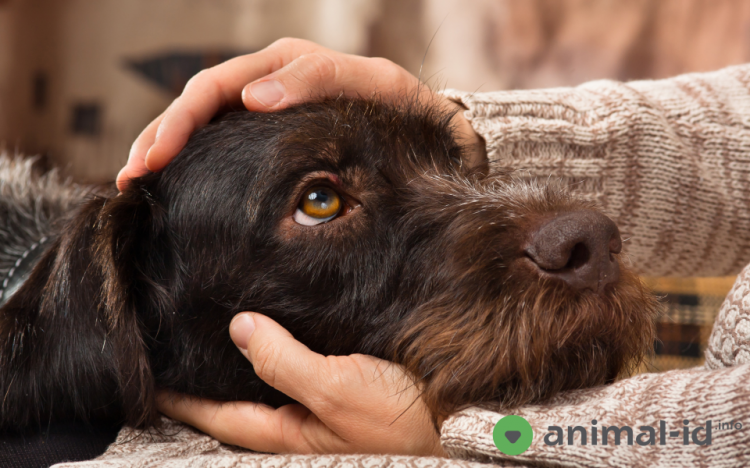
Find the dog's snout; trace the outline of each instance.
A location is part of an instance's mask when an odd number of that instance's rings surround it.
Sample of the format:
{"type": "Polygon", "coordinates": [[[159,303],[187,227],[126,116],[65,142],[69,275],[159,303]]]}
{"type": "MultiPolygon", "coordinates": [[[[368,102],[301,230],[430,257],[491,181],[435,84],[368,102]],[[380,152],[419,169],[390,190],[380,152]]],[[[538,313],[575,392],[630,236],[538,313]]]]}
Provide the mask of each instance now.
{"type": "Polygon", "coordinates": [[[615,282],[619,277],[619,266],[614,254],[620,253],[622,246],[619,230],[613,221],[604,215],[593,211],[584,210],[565,213],[544,222],[530,232],[524,254],[540,269],[542,274],[558,278],[577,290],[589,289],[596,292],[600,291],[608,284],[615,282]]]}

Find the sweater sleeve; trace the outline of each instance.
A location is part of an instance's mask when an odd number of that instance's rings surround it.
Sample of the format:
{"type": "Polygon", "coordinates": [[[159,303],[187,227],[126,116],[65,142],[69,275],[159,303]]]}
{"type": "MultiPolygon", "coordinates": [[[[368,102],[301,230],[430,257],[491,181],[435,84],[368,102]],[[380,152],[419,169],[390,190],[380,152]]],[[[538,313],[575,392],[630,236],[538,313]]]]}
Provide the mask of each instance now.
{"type": "Polygon", "coordinates": [[[627,466],[703,466],[722,467],[750,465],[750,447],[748,435],[750,414],[750,364],[715,370],[699,368],[640,375],[608,386],[566,393],[544,406],[524,406],[513,413],[526,418],[535,433],[529,449],[517,456],[508,456],[498,450],[493,441],[493,427],[506,414],[485,409],[471,408],[455,414],[443,423],[441,433],[442,446],[451,457],[468,460],[503,463],[514,461],[534,466],[592,467],[627,466]],[[581,430],[574,430],[571,444],[568,427],[585,429],[587,443],[583,445],[581,430]],[[688,420],[689,444],[684,444],[684,420],[688,420]],[[614,428],[620,436],[620,444],[616,444],[614,428]],[[711,425],[710,440],[707,431],[709,420],[711,425]],[[609,443],[603,444],[605,432],[609,443]],[[594,426],[597,439],[594,445],[594,426]],[[630,434],[623,427],[632,429],[630,434]]]}
{"type": "MultiPolygon", "coordinates": [[[[530,449],[516,457],[505,456],[495,447],[492,433],[495,425],[505,414],[488,409],[471,408],[451,416],[442,425],[441,440],[444,450],[455,458],[502,463],[512,460],[530,465],[547,464],[582,467],[631,466],[750,466],[750,324],[750,265],[742,271],[724,302],[718,315],[708,344],[705,367],[654,374],[642,374],[607,386],[560,394],[548,404],[521,407],[516,413],[529,421],[535,434],[530,449]],[[634,445],[603,444],[603,426],[630,427],[633,431],[634,445]],[[659,440],[652,444],[640,445],[637,438],[643,426],[654,428],[659,440]],[[553,425],[562,429],[563,445],[546,445],[545,438],[553,425]],[[576,432],[572,444],[568,444],[568,426],[587,428],[588,445],[582,445],[580,432],[576,432]],[[712,426],[711,444],[702,445],[695,443],[692,433],[698,428],[697,440],[705,441],[708,420],[712,426]],[[689,421],[690,443],[683,445],[684,419],[689,421]],[[593,426],[598,430],[598,444],[593,444],[593,426]],[[671,437],[670,431],[677,431],[678,437],[671,437]],[[662,421],[665,428],[663,434],[659,431],[662,421]]],[[[557,435],[552,435],[547,442],[560,440],[557,435]]]]}
{"type": "Polygon", "coordinates": [[[514,168],[520,178],[538,178],[557,177],[570,183],[574,190],[597,202],[620,227],[630,260],[638,273],[655,276],[709,276],[735,274],[750,261],[750,65],[741,65],[710,73],[684,75],[668,80],[631,82],[595,81],[574,88],[480,93],[469,93],[447,90],[444,94],[467,107],[465,114],[474,128],[485,139],[491,166],[514,168]]]}

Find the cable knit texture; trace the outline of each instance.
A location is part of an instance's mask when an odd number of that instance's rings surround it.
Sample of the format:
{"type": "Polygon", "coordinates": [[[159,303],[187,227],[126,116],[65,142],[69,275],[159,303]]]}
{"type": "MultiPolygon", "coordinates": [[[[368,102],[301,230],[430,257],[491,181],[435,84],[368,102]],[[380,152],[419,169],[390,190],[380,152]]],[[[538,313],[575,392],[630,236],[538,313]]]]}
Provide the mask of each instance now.
{"type": "MultiPolygon", "coordinates": [[[[710,276],[735,273],[750,261],[750,66],[746,65],[705,74],[690,74],[668,80],[621,83],[600,80],[574,88],[472,94],[449,90],[444,93],[467,107],[466,114],[477,132],[484,136],[492,165],[515,167],[521,177],[558,177],[571,183],[574,189],[596,201],[620,226],[633,267],[644,275],[710,276]]],[[[362,455],[309,456],[260,454],[222,445],[210,437],[174,421],[167,421],[162,435],[144,435],[125,428],[106,452],[95,461],[56,465],[60,467],[241,466],[366,466],[442,467],[449,466],[550,466],[590,467],[609,466],[750,466],[750,268],[744,270],[727,298],[716,321],[706,354],[706,367],[635,376],[609,386],[566,393],[543,405],[524,407],[515,412],[529,420],[536,435],[529,450],[516,457],[505,456],[495,448],[492,438],[493,425],[504,415],[489,408],[471,408],[453,415],[442,425],[441,442],[453,459],[362,455]],[[581,445],[578,431],[573,445],[548,446],[542,442],[549,426],[584,426],[590,429],[594,418],[599,426],[632,426],[638,435],[638,426],[658,426],[663,419],[669,430],[682,430],[682,419],[689,419],[691,430],[711,420],[714,425],[712,445],[682,444],[682,438],[666,438],[665,445],[581,445]],[[718,421],[741,421],[742,430],[717,430],[718,421]]]]}
{"type": "Polygon", "coordinates": [[[477,408],[465,410],[448,419],[442,426],[441,439],[444,448],[452,457],[486,462],[493,460],[515,460],[533,465],[552,464],[569,467],[652,466],[688,466],[741,467],[750,466],[750,390],[750,364],[710,371],[700,368],[652,374],[644,374],[604,387],[563,394],[544,406],[526,406],[514,412],[530,421],[535,437],[529,450],[515,457],[507,456],[498,451],[493,442],[492,433],[494,426],[505,414],[477,408]],[[661,420],[666,422],[665,445],[628,445],[624,435],[620,445],[614,445],[614,436],[610,433],[607,446],[602,444],[602,427],[607,426],[631,426],[635,438],[641,431],[640,426],[655,427],[657,440],[661,420]],[[690,432],[712,420],[712,444],[705,446],[694,444],[682,445],[683,419],[690,420],[690,432]],[[562,427],[564,444],[549,446],[543,443],[550,426],[562,427]],[[576,432],[573,444],[568,446],[567,427],[581,426],[587,429],[588,444],[582,446],[580,432],[576,432]],[[742,422],[742,429],[718,430],[720,422],[742,422]],[[596,420],[599,436],[598,445],[592,445],[592,420],[596,420]],[[669,431],[680,431],[678,438],[669,437],[669,431]]]}
{"type": "Polygon", "coordinates": [[[466,114],[476,131],[486,139],[488,156],[494,165],[514,167],[522,177],[559,177],[595,200],[620,227],[631,261],[639,273],[652,276],[717,276],[737,273],[750,259],[750,189],[750,66],[743,65],[712,73],[684,75],[670,80],[630,82],[596,81],[573,88],[469,94],[450,90],[445,93],[469,108],[466,114]]]}
{"type": "Polygon", "coordinates": [[[127,428],[122,429],[116,440],[102,456],[95,460],[85,462],[57,464],[56,468],[68,467],[73,468],[94,467],[101,468],[143,468],[148,467],[199,468],[256,467],[260,468],[283,467],[308,468],[349,468],[354,467],[375,468],[396,466],[426,468],[453,466],[463,468],[478,468],[486,465],[464,460],[449,460],[440,458],[385,455],[273,455],[253,452],[235,447],[224,445],[212,438],[194,429],[165,417],[161,434],[152,431],[146,434],[127,428]]]}
{"type": "MultiPolygon", "coordinates": [[[[705,355],[706,360],[705,367],[709,369],[717,369],[741,364],[750,363],[750,266],[747,266],[738,277],[732,289],[728,294],[717,316],[705,355]]],[[[750,388],[750,378],[746,382],[750,388]]]]}

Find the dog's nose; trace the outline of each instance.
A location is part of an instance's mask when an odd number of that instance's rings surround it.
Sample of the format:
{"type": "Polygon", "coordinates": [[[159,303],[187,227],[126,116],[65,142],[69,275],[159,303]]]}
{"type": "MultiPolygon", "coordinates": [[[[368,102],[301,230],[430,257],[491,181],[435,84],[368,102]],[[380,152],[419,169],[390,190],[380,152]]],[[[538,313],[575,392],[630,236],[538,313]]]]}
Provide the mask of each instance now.
{"type": "Polygon", "coordinates": [[[533,261],[543,273],[562,280],[575,289],[582,290],[589,289],[598,293],[608,284],[615,282],[619,277],[619,266],[614,254],[620,253],[622,246],[619,230],[613,221],[604,215],[593,211],[572,211],[559,215],[545,222],[530,234],[528,243],[524,251],[525,255],[533,261]]]}

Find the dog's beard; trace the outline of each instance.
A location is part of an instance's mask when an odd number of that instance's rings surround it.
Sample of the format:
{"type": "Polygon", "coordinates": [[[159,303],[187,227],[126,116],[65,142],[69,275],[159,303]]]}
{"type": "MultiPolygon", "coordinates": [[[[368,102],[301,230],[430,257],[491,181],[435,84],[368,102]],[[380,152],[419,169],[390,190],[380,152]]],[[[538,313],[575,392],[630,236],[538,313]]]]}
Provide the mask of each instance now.
{"type": "Polygon", "coordinates": [[[506,409],[532,402],[541,402],[562,391],[605,384],[633,370],[653,347],[654,319],[658,309],[657,301],[633,273],[624,270],[618,283],[610,286],[602,295],[588,291],[576,292],[558,282],[543,280],[495,303],[477,300],[482,294],[469,294],[459,298],[453,291],[433,298],[407,320],[408,324],[395,342],[394,359],[412,373],[421,389],[423,399],[435,417],[441,418],[469,405],[490,404],[506,409]]]}

